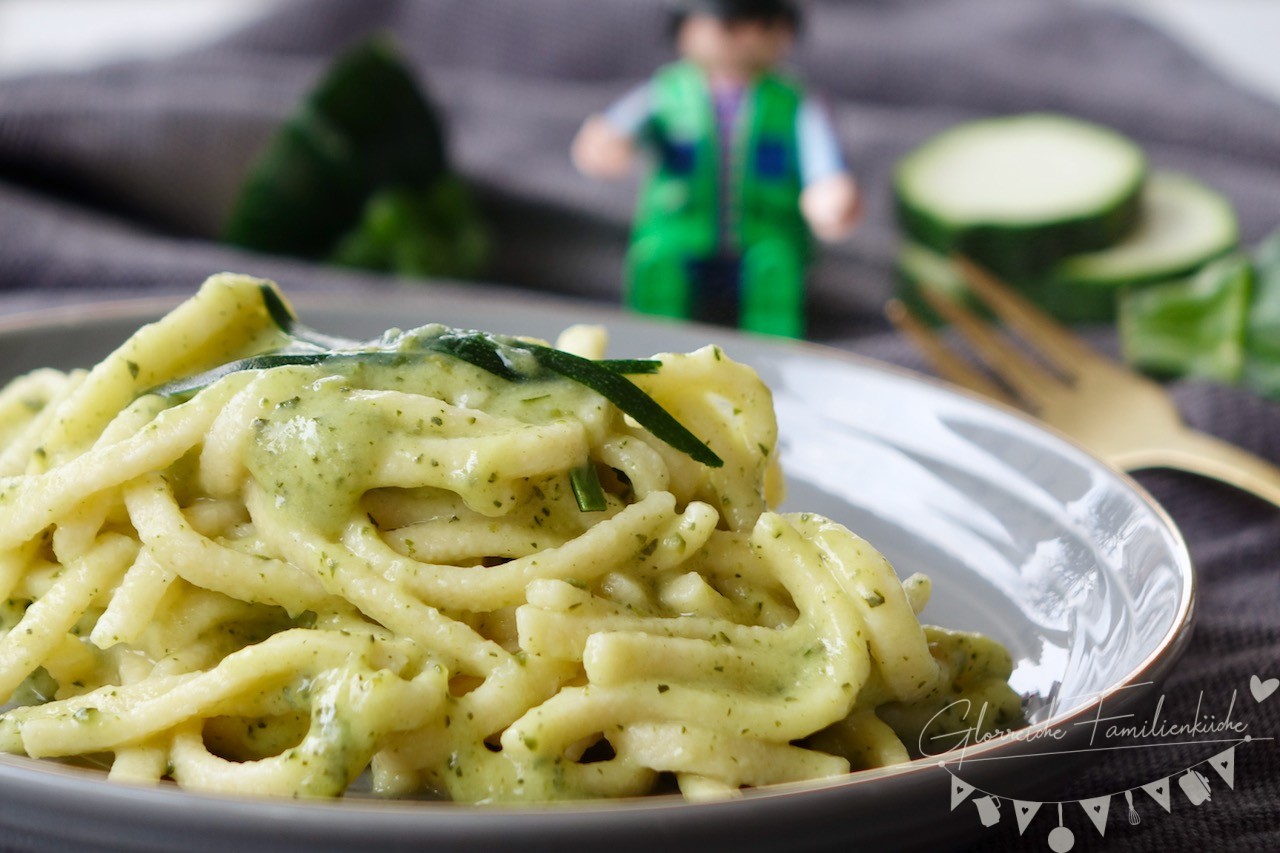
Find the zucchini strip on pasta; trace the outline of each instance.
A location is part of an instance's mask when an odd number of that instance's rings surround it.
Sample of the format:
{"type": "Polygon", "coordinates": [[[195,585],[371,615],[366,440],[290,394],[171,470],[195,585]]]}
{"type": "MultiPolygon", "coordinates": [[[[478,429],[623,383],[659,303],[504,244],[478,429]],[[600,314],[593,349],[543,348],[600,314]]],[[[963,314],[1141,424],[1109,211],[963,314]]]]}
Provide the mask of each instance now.
{"type": "Polygon", "coordinates": [[[1015,725],[1020,714],[1008,653],[987,638],[920,626],[929,583],[918,575],[906,586],[872,546],[830,519],[774,510],[784,491],[771,395],[756,374],[715,347],[641,360],[604,361],[601,330],[569,329],[558,350],[539,342],[429,325],[363,342],[336,339],[302,327],[272,283],[225,273],[87,371],[36,370],[0,390],[0,635],[0,750],[108,766],[111,780],[273,796],[340,797],[355,783],[379,796],[437,796],[461,802],[525,802],[680,791],[693,800],[731,797],[744,787],[818,779],[910,759],[919,737],[966,724],[944,704],[968,696],[999,709],[993,725],[1015,725]]]}

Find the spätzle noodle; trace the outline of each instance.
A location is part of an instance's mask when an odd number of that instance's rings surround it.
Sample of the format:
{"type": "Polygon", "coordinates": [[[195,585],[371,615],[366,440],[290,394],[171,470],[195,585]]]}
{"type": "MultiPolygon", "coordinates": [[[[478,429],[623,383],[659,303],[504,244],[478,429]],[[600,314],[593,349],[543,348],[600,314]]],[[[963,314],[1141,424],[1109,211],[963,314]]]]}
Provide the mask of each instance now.
{"type": "Polygon", "coordinates": [[[340,796],[365,771],[374,794],[484,802],[627,796],[677,789],[694,800],[732,796],[740,787],[816,779],[909,759],[927,737],[978,724],[954,709],[959,699],[987,702],[984,726],[1008,727],[1021,717],[1007,652],[985,637],[921,627],[928,579],[901,581],[876,549],[831,519],[772,511],[783,491],[771,394],[754,372],[712,346],[647,362],[604,362],[600,330],[570,329],[555,352],[537,344],[425,327],[360,347],[302,335],[273,284],[226,273],[87,372],[40,370],[14,380],[0,394],[0,649],[0,749],[42,758],[106,762],[112,780],[281,796],[340,796]]]}

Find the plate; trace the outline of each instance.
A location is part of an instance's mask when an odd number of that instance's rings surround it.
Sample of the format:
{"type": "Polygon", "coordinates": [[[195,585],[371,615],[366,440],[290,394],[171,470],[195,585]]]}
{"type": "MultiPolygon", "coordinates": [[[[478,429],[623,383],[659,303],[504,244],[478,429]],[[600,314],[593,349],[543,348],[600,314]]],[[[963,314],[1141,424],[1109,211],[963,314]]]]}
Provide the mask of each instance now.
{"type": "MultiPolygon", "coordinates": [[[[301,295],[294,300],[304,323],[337,334],[371,338],[386,328],[431,322],[552,338],[569,322],[601,323],[610,328],[612,357],[691,350],[714,340],[732,357],[755,367],[774,391],[789,489],[784,509],[814,510],[840,521],[881,549],[903,575],[922,570],[934,580],[926,622],[992,634],[1009,648],[1017,664],[1011,682],[1026,699],[1031,728],[966,747],[962,778],[986,790],[1024,799],[1074,765],[1071,751],[1098,717],[1134,712],[1153,695],[1189,640],[1194,598],[1193,572],[1185,544],[1169,518],[1136,483],[1031,420],[921,377],[820,346],[752,337],[724,329],[653,321],[582,305],[433,290],[355,299],[301,295]]],[[[970,809],[950,809],[951,776],[934,757],[828,781],[757,789],[728,802],[689,804],[674,796],[524,808],[362,800],[306,802],[194,794],[169,787],[111,785],[97,772],[0,755],[0,833],[14,847],[46,849],[324,850],[432,847],[451,850],[485,849],[518,843],[522,849],[764,849],[849,848],[856,844],[932,848],[960,843],[979,825],[970,809]]],[[[57,310],[0,322],[0,360],[6,377],[37,366],[88,366],[175,302],[154,300],[57,310]]]]}

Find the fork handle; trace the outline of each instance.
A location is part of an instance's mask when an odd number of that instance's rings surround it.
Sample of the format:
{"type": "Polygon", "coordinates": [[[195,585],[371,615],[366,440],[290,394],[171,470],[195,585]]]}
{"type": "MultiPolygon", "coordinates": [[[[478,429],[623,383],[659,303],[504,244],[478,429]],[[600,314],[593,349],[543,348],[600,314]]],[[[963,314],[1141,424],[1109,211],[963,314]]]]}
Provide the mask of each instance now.
{"type": "Polygon", "coordinates": [[[1158,445],[1117,454],[1110,460],[1119,467],[1127,471],[1155,468],[1170,468],[1197,474],[1235,486],[1280,507],[1280,468],[1261,458],[1230,443],[1205,433],[1188,428],[1177,433],[1162,437],[1158,445]]]}

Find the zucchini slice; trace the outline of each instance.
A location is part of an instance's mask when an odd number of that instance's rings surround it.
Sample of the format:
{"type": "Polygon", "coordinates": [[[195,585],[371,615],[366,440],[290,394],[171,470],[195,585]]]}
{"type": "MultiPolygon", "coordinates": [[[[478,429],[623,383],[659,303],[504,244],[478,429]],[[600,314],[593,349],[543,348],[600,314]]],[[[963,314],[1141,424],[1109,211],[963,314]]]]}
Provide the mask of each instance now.
{"type": "Polygon", "coordinates": [[[942,255],[960,251],[1006,277],[1025,279],[1045,273],[1065,256],[1107,247],[1125,235],[1137,221],[1139,201],[1146,174],[1146,159],[1140,148],[1117,132],[1067,116],[1037,113],[967,122],[944,132],[906,155],[895,168],[893,187],[899,221],[907,236],[942,255]]]}
{"type": "Polygon", "coordinates": [[[1142,197],[1141,214],[1137,227],[1125,238],[1111,247],[1065,259],[1054,271],[1053,278],[1062,283],[1115,287],[1163,281],[1189,274],[1235,248],[1239,240],[1238,222],[1232,206],[1224,196],[1189,176],[1172,173],[1155,173],[1150,176],[1142,197]]]}
{"type": "MultiPolygon", "coordinates": [[[[972,299],[962,275],[949,258],[908,239],[900,246],[896,261],[895,274],[896,296],[918,315],[935,324],[942,324],[942,320],[920,294],[922,288],[931,287],[965,304],[984,315],[989,313],[981,304],[972,299]]],[[[1117,289],[1113,287],[1061,282],[1045,277],[1022,279],[1007,277],[1006,282],[1060,321],[1068,323],[1087,323],[1110,322],[1116,318],[1117,289]]]]}

